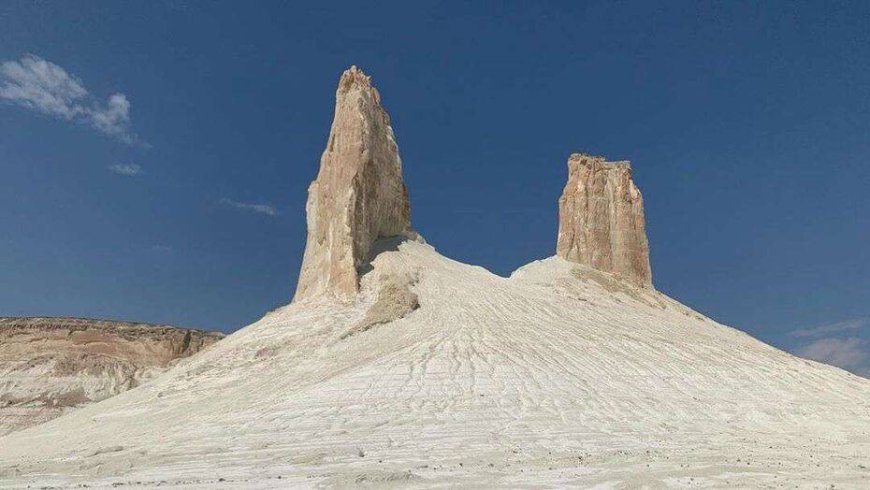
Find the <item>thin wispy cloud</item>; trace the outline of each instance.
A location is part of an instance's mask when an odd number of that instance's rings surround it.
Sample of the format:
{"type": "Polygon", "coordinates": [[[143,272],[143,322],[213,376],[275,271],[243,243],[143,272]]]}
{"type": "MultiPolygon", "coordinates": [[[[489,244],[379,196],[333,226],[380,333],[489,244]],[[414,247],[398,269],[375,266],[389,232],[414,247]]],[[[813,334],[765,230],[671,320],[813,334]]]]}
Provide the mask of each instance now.
{"type": "Polygon", "coordinates": [[[109,170],[114,173],[125,176],[138,176],[144,173],[142,167],[137,164],[129,163],[124,164],[118,163],[120,164],[115,164],[108,167],[109,170]]]}
{"type": "Polygon", "coordinates": [[[795,330],[788,334],[793,337],[802,339],[793,351],[798,356],[833,365],[866,377],[870,377],[870,330],[870,318],[855,319],[826,324],[815,327],[795,330]]]}
{"type": "Polygon", "coordinates": [[[831,337],[816,340],[796,350],[799,356],[836,366],[866,377],[870,377],[870,342],[856,337],[842,338],[831,337]]]}
{"type": "Polygon", "coordinates": [[[130,112],[130,102],[122,92],[110,95],[105,103],[101,102],[90,93],[79,78],[69,73],[61,67],[34,55],[27,55],[18,60],[10,60],[0,63],[0,99],[8,102],[61,120],[85,124],[109,136],[130,144],[145,144],[131,131],[130,112]]]}
{"type": "Polygon", "coordinates": [[[870,319],[864,318],[856,319],[833,323],[816,327],[804,329],[801,329],[790,332],[790,335],[797,337],[815,337],[828,334],[857,330],[861,329],[870,323],[870,319]]]}
{"type": "Polygon", "coordinates": [[[222,198],[220,203],[234,208],[265,215],[272,216],[276,216],[279,214],[277,209],[272,205],[256,203],[249,203],[241,202],[226,198],[222,198]]]}

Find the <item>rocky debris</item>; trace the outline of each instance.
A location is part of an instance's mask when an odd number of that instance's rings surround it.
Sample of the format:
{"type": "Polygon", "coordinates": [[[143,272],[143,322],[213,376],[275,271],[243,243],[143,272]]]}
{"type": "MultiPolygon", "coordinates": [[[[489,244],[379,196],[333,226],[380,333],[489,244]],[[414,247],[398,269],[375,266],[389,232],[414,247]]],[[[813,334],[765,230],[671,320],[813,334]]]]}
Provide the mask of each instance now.
{"type": "Polygon", "coordinates": [[[134,387],[169,368],[179,359],[195,354],[223,337],[222,333],[180,329],[168,326],[72,318],[0,318],[0,435],[44,422],[76,408],[110,397],[134,387]]]}
{"type": "Polygon", "coordinates": [[[342,73],[336,94],[335,114],[326,148],[321,158],[318,176],[310,187],[306,206],[308,235],[303,261],[294,301],[323,296],[349,297],[357,293],[359,285],[358,269],[368,259],[372,243],[379,238],[400,235],[410,230],[410,209],[408,193],[402,177],[401,162],[389,117],[382,107],[379,93],[372,85],[369,77],[354,66],[342,73]]]}
{"type": "Polygon", "coordinates": [[[646,234],[643,201],[640,191],[632,180],[630,163],[626,161],[608,162],[605,158],[580,154],[572,154],[568,162],[568,181],[559,200],[559,230],[557,244],[557,255],[567,260],[589,266],[597,270],[610,273],[637,286],[652,287],[648,240],[646,234]]]}
{"type": "Polygon", "coordinates": [[[418,295],[412,290],[417,278],[405,273],[386,273],[376,279],[377,294],[375,301],[367,311],[363,319],[340,337],[343,339],[358,333],[366,331],[375,326],[388,323],[403,318],[420,307],[418,295]]]}

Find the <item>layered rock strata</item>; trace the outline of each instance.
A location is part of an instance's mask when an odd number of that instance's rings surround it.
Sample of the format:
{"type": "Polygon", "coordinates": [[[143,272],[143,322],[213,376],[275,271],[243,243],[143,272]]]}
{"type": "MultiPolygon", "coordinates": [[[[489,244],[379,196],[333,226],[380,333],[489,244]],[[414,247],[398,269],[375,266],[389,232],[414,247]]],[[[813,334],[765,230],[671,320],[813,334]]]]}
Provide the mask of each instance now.
{"type": "Polygon", "coordinates": [[[342,73],[336,94],[335,114],[326,148],[320,160],[320,169],[316,179],[310,186],[306,207],[308,236],[294,302],[320,296],[347,297],[354,295],[359,287],[359,268],[368,259],[373,242],[379,238],[400,235],[410,230],[410,207],[407,189],[403,181],[400,156],[388,115],[382,107],[379,93],[365,74],[354,66],[342,73]]]}
{"type": "Polygon", "coordinates": [[[105,399],[132,388],[166,370],[179,359],[195,354],[223,337],[221,333],[182,329],[166,326],[71,318],[0,318],[0,435],[44,422],[76,408],[105,399]]]}
{"type": "Polygon", "coordinates": [[[628,161],[608,162],[605,158],[581,154],[572,154],[568,162],[568,181],[559,200],[559,230],[557,242],[557,255],[567,260],[589,266],[597,270],[610,273],[637,286],[652,287],[648,240],[646,236],[643,199],[639,190],[632,179],[631,166],[628,161]]]}

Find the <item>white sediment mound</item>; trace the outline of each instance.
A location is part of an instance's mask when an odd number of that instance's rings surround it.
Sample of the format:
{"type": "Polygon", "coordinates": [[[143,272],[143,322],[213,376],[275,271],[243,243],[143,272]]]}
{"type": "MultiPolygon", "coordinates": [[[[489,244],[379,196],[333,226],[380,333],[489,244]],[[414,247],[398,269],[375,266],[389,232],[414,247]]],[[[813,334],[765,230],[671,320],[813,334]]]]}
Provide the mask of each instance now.
{"type": "Polygon", "coordinates": [[[0,486],[135,483],[257,488],[262,487],[371,484],[494,486],[689,486],[835,485],[865,487],[870,476],[870,381],[829,366],[796,358],[704,317],[649,288],[637,288],[556,257],[528,265],[508,279],[444,258],[429,246],[413,240],[377,255],[355,302],[308,302],[291,304],[236,333],[149,384],[39,426],[0,439],[0,486]],[[378,282],[368,276],[411,277],[419,305],[399,319],[354,332],[378,300],[378,282]]]}

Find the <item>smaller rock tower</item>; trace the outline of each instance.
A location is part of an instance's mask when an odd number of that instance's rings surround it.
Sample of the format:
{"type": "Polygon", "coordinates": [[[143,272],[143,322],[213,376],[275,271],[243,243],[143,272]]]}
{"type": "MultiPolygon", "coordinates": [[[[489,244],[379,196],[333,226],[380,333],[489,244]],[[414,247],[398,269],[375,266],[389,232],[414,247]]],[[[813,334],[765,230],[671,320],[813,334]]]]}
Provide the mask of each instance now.
{"type": "Polygon", "coordinates": [[[642,287],[652,287],[648,240],[646,234],[643,201],[641,194],[631,177],[631,164],[626,161],[607,163],[606,158],[573,153],[568,160],[568,181],[559,200],[559,229],[557,243],[557,255],[570,261],[590,266],[595,269],[613,274],[622,279],[642,287]]]}

